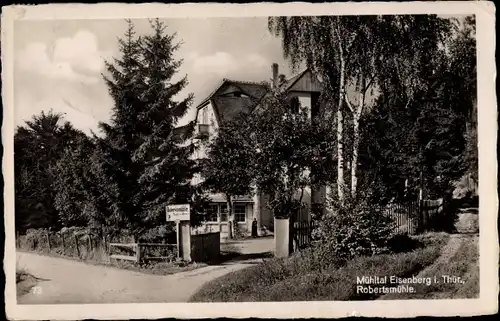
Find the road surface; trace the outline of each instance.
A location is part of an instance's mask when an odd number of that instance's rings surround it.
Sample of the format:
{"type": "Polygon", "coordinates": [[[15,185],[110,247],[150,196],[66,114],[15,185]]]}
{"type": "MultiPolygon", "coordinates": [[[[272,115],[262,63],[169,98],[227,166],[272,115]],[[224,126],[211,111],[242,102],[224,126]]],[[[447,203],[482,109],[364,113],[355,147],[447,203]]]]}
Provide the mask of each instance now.
{"type": "Polygon", "coordinates": [[[110,267],[86,264],[81,262],[60,258],[50,257],[29,253],[18,252],[17,256],[18,266],[39,279],[38,283],[30,292],[18,298],[18,304],[71,304],[94,303],[150,303],[173,302],[185,302],[206,282],[226,274],[255,264],[259,259],[229,262],[165,276],[151,275],[110,267]]]}
{"type": "MultiPolygon", "coordinates": [[[[425,268],[416,275],[417,278],[425,278],[431,276],[441,277],[440,275],[436,275],[436,271],[442,271],[442,267],[452,264],[468,264],[468,269],[465,275],[458,275],[467,281],[478,267],[479,262],[470,258],[465,258],[461,261],[457,262],[457,259],[453,258],[462,245],[467,244],[471,244],[477,248],[477,251],[479,251],[478,245],[479,241],[478,218],[478,213],[477,209],[466,209],[458,214],[458,219],[455,225],[456,229],[455,233],[450,234],[450,238],[446,245],[441,249],[441,254],[434,263],[425,268]]],[[[426,293],[425,299],[451,299],[454,294],[444,290],[439,290],[440,292],[432,292],[426,293]]],[[[382,295],[379,300],[393,299],[394,295],[382,295]]]]}

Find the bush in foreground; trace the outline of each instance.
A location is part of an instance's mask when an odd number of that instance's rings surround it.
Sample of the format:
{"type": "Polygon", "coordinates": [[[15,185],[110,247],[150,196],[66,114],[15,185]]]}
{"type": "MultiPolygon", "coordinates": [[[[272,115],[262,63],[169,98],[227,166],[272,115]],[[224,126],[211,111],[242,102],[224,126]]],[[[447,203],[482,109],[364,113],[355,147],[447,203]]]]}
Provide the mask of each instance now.
{"type": "Polygon", "coordinates": [[[191,302],[237,302],[260,301],[347,300],[367,300],[374,299],[374,295],[360,294],[356,293],[357,276],[390,276],[411,277],[436,260],[448,238],[446,233],[433,233],[417,237],[424,246],[405,253],[364,256],[344,262],[340,259],[322,257],[320,253],[312,249],[305,250],[287,259],[273,258],[251,267],[231,273],[207,283],[191,298],[191,302]]]}
{"type": "Polygon", "coordinates": [[[327,210],[324,216],[320,218],[316,228],[313,232],[313,238],[322,246],[318,246],[318,250],[322,252],[323,256],[332,256],[346,260],[365,255],[373,255],[391,252],[389,241],[395,236],[395,228],[393,220],[384,213],[384,208],[370,201],[368,197],[361,197],[355,200],[349,200],[342,205],[334,200],[330,200],[327,210]]]}

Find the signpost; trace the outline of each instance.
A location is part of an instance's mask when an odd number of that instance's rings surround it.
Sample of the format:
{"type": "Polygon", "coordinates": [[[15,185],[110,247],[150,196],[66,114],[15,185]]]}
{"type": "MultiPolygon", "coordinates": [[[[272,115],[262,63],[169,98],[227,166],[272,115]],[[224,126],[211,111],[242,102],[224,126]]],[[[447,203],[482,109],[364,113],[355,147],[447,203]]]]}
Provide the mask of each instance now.
{"type": "Polygon", "coordinates": [[[177,247],[178,257],[188,261],[190,260],[190,204],[178,204],[174,205],[168,205],[166,209],[166,221],[176,221],[177,243],[177,247]]]}
{"type": "Polygon", "coordinates": [[[178,204],[174,205],[168,205],[167,208],[167,221],[189,221],[190,219],[190,205],[188,204],[178,204]]]}

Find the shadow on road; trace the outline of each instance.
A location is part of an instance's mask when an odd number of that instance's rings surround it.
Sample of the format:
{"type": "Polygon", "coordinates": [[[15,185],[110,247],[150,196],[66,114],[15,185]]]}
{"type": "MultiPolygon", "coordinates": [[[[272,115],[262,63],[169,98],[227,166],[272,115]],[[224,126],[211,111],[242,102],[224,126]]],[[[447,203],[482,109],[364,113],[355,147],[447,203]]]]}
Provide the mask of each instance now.
{"type": "MultiPolygon", "coordinates": [[[[234,263],[238,262],[239,263],[245,261],[250,261],[258,259],[270,258],[274,257],[272,252],[253,253],[247,254],[243,254],[236,252],[226,251],[228,252],[221,252],[221,255],[218,260],[213,261],[208,265],[218,265],[230,263],[234,263]]],[[[247,263],[255,264],[260,262],[252,261],[247,263]]]]}

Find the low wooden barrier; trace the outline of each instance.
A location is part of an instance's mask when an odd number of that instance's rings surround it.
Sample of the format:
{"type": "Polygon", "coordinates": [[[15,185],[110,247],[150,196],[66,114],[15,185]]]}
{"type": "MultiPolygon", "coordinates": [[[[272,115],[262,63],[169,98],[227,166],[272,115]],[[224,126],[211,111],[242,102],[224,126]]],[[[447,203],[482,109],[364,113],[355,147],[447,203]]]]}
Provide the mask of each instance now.
{"type": "Polygon", "coordinates": [[[120,243],[109,243],[110,251],[110,258],[115,259],[132,261],[137,263],[141,263],[153,260],[166,260],[173,259],[176,255],[152,255],[148,249],[153,248],[164,248],[167,253],[169,248],[177,248],[176,244],[147,243],[130,243],[126,244],[120,243]],[[127,252],[132,255],[116,254],[112,254],[113,249],[119,249],[122,251],[127,252]]]}

